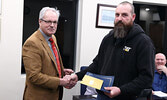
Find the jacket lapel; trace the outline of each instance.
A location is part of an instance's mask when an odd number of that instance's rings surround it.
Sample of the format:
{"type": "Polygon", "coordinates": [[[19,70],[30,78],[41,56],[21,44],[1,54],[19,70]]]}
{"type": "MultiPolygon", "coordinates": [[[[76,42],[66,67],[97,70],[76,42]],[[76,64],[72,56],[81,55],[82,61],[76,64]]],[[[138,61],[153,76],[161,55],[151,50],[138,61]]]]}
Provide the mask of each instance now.
{"type": "Polygon", "coordinates": [[[46,51],[47,51],[49,56],[50,56],[51,59],[54,63],[57,73],[58,73],[57,65],[51,50],[47,42],[42,34],[38,29],[37,31],[37,35],[41,41],[41,42],[43,45],[44,49],[46,49],[46,51]]]}

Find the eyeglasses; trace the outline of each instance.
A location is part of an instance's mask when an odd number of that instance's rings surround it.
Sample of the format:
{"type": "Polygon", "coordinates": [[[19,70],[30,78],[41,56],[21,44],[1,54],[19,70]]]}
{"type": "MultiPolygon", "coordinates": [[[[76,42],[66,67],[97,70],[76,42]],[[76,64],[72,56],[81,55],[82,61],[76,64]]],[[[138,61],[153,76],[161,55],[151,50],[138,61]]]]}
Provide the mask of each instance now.
{"type": "Polygon", "coordinates": [[[43,19],[40,20],[44,21],[47,25],[51,25],[53,22],[53,26],[54,25],[58,24],[58,21],[47,21],[43,19]]]}

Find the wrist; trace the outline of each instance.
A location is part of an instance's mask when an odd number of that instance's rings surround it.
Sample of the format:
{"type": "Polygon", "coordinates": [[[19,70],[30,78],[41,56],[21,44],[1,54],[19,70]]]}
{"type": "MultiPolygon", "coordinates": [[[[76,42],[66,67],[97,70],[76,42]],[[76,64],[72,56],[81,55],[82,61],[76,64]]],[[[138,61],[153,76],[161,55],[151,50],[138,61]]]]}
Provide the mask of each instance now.
{"type": "Polygon", "coordinates": [[[59,85],[62,86],[63,84],[63,79],[61,78],[58,79],[60,80],[59,85]]]}

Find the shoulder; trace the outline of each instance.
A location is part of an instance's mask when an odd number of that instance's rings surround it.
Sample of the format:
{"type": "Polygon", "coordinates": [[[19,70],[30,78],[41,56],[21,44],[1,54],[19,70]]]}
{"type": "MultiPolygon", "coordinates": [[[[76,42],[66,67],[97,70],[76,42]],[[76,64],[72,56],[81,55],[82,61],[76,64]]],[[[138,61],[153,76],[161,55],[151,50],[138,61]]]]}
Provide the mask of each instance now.
{"type": "Polygon", "coordinates": [[[113,31],[111,31],[105,36],[104,35],[104,39],[103,37],[101,44],[100,45],[101,48],[102,46],[102,48],[106,45],[111,41],[113,40],[113,31]]]}
{"type": "Polygon", "coordinates": [[[27,46],[25,47],[37,47],[40,43],[41,40],[39,39],[43,36],[42,35],[38,30],[36,31],[29,37],[28,38],[25,42],[23,46],[23,47],[27,46]]]}
{"type": "Polygon", "coordinates": [[[112,29],[104,38],[104,39],[107,38],[112,37],[114,33],[114,31],[112,29]]]}
{"type": "Polygon", "coordinates": [[[151,38],[147,35],[144,33],[140,33],[142,34],[139,34],[137,38],[135,39],[141,42],[139,43],[144,43],[146,46],[146,44],[151,45],[153,45],[151,38]]]}
{"type": "Polygon", "coordinates": [[[112,30],[103,38],[102,42],[107,41],[109,39],[113,38],[113,30],[112,30]]]}

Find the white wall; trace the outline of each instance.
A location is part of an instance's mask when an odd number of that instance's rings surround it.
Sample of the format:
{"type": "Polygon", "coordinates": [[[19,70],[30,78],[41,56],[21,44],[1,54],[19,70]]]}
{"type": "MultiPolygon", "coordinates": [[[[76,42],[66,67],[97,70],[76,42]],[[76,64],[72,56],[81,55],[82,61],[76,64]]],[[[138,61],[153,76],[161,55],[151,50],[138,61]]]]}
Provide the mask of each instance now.
{"type": "Polygon", "coordinates": [[[2,6],[0,9],[2,8],[2,12],[0,16],[1,17],[1,21],[0,40],[0,58],[1,56],[0,65],[0,100],[21,100],[23,91],[24,81],[21,77],[21,55],[22,37],[22,33],[23,7],[23,0],[1,0],[2,2],[2,6]]]}
{"type": "MultiPolygon", "coordinates": [[[[23,91],[24,89],[25,79],[24,75],[21,75],[21,58],[22,38],[23,16],[23,0],[2,0],[2,12],[0,16],[1,23],[0,38],[0,70],[0,77],[1,75],[0,82],[0,100],[22,100],[23,91]]],[[[117,5],[121,0],[79,0],[79,7],[78,22],[77,39],[76,60],[76,71],[78,71],[81,65],[89,65],[92,61],[93,57],[94,58],[98,51],[99,46],[103,37],[111,30],[109,29],[95,28],[96,15],[97,3],[106,4],[117,5]]],[[[80,84],[78,83],[76,87],[70,90],[65,90],[64,95],[64,99],[62,100],[70,100],[72,99],[72,95],[75,95],[80,94],[79,89],[80,84]]],[[[147,2],[151,2],[158,3],[162,4],[163,3],[167,4],[167,0],[147,0],[147,2]]],[[[133,0],[137,2],[140,1],[145,2],[145,0],[133,0]]],[[[132,0],[128,1],[132,2],[132,0]]]]}

